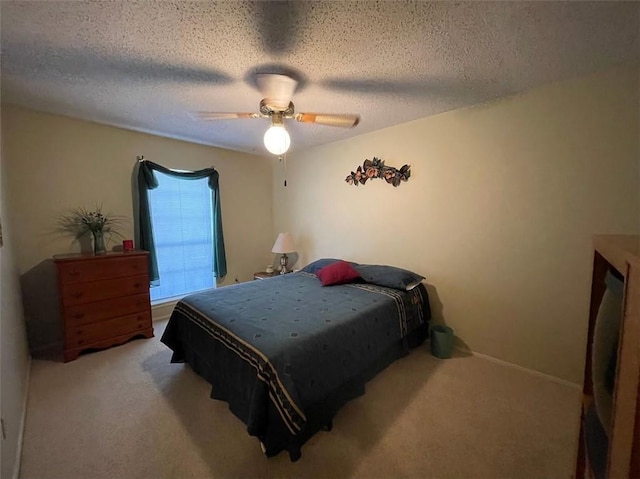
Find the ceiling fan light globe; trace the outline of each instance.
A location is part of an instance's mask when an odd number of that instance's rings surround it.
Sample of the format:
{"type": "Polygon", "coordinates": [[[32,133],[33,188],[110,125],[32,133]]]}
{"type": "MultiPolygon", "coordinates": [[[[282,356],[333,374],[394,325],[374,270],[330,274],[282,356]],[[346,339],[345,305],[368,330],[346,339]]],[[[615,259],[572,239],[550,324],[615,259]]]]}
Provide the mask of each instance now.
{"type": "Polygon", "coordinates": [[[290,137],[283,125],[272,125],[266,132],[264,136],[264,142],[265,146],[269,152],[275,155],[280,155],[285,153],[290,148],[290,137]]]}

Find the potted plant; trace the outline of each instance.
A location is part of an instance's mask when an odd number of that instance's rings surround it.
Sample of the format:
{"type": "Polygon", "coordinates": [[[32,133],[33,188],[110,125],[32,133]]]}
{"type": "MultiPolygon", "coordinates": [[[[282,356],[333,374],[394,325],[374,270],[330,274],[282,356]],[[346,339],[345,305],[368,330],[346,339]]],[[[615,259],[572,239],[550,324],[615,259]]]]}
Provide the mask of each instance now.
{"type": "Polygon", "coordinates": [[[122,224],[123,218],[109,213],[103,213],[101,205],[93,210],[89,210],[85,208],[75,208],[71,210],[69,214],[62,216],[59,220],[59,225],[62,230],[73,234],[76,240],[78,240],[89,232],[93,237],[93,245],[94,255],[106,254],[105,238],[105,234],[109,235],[123,236],[115,229],[122,224]]]}

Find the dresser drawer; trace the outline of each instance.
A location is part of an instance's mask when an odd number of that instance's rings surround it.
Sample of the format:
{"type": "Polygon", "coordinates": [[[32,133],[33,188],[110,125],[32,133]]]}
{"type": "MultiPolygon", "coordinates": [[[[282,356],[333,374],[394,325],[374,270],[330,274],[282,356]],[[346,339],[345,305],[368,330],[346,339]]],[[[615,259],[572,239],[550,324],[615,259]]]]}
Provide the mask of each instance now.
{"type": "Polygon", "coordinates": [[[152,327],[150,312],[143,312],[135,314],[76,327],[69,327],[66,332],[66,343],[65,345],[66,349],[86,346],[99,341],[105,340],[128,333],[146,329],[152,327]]]}
{"type": "Polygon", "coordinates": [[[89,349],[103,349],[121,344],[137,336],[148,338],[153,337],[149,289],[148,262],[148,252],[136,250],[131,252],[108,252],[102,255],[82,254],[73,253],[55,256],[61,310],[64,344],[64,362],[73,361],[83,351],[89,349]]]}
{"type": "Polygon", "coordinates": [[[148,275],[141,275],[130,277],[120,278],[82,283],[74,283],[62,285],[62,299],[65,309],[70,306],[89,303],[124,296],[137,294],[148,293],[149,287],[148,275]]]}
{"type": "Polygon", "coordinates": [[[150,299],[148,293],[127,296],[90,303],[74,305],[64,308],[64,315],[66,326],[79,326],[122,316],[130,315],[135,313],[148,311],[150,307],[150,299]]]}
{"type": "Polygon", "coordinates": [[[113,258],[111,257],[98,258],[91,261],[72,261],[60,264],[59,270],[60,280],[62,284],[100,280],[148,274],[147,260],[146,255],[136,255],[138,256],[113,258]]]}

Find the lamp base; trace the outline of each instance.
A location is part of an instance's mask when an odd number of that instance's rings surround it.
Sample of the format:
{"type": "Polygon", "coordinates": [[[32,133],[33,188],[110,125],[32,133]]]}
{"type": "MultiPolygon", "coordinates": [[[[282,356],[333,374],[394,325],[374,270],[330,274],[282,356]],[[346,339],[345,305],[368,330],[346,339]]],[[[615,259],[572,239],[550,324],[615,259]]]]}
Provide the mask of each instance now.
{"type": "Polygon", "coordinates": [[[287,268],[288,258],[286,254],[282,254],[281,258],[280,259],[280,263],[281,267],[280,274],[286,274],[287,272],[287,268]]]}

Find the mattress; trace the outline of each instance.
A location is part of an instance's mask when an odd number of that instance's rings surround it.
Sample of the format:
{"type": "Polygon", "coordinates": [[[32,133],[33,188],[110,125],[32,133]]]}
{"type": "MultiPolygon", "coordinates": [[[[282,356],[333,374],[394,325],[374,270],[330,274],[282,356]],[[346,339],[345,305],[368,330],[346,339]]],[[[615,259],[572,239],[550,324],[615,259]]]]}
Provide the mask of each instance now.
{"type": "Polygon", "coordinates": [[[336,411],[349,400],[364,393],[365,382],[425,339],[430,313],[427,292],[422,284],[408,291],[362,283],[355,283],[323,287],[315,274],[300,272],[215,289],[187,296],[176,305],[161,341],[173,350],[172,362],[186,362],[212,385],[211,397],[227,401],[232,412],[246,424],[248,433],[259,438],[268,457],[286,449],[294,460],[300,457],[301,445],[320,429],[329,428],[336,411]]]}

